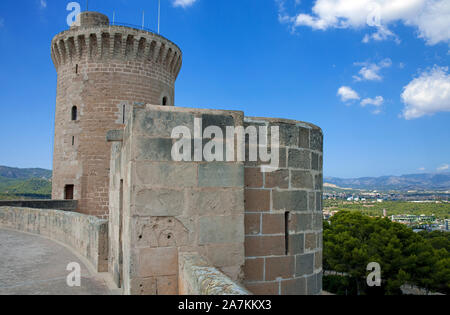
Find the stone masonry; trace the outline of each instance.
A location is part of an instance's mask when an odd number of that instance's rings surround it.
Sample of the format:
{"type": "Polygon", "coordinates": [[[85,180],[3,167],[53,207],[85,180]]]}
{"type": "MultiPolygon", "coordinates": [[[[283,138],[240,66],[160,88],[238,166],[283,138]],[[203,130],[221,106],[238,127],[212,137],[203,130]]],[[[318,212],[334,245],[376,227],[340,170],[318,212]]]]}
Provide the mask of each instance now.
{"type": "MultiPolygon", "coordinates": [[[[323,179],[323,134],[320,128],[308,123],[282,119],[245,117],[243,112],[174,107],[174,84],[182,65],[182,51],[167,39],[149,32],[120,26],[110,26],[106,16],[93,12],[83,12],[80,25],[57,35],[52,41],[52,55],[58,74],[58,88],[56,108],[53,191],[53,199],[78,199],[78,212],[108,219],[108,271],[125,294],[176,294],[190,291],[200,280],[191,278],[210,267],[216,270],[210,274],[220,278],[220,274],[255,294],[320,294],[322,287],[322,205],[323,179]],[[175,140],[172,134],[174,128],[182,126],[198,137],[196,122],[201,120],[200,132],[214,126],[225,132],[228,127],[251,127],[271,129],[278,126],[279,145],[258,134],[258,148],[267,146],[270,152],[279,152],[279,168],[273,172],[262,172],[265,163],[259,158],[256,162],[250,159],[254,143],[250,134],[244,134],[245,160],[209,161],[205,158],[177,161],[172,156],[175,140]],[[192,258],[197,256],[202,266],[192,267],[192,258]]],[[[224,149],[225,155],[232,152],[225,141],[216,143],[224,149]]],[[[194,137],[191,142],[205,144],[212,140],[194,137]]],[[[198,154],[193,144],[191,156],[198,154]]],[[[236,143],[234,151],[240,151],[236,143]]]]}

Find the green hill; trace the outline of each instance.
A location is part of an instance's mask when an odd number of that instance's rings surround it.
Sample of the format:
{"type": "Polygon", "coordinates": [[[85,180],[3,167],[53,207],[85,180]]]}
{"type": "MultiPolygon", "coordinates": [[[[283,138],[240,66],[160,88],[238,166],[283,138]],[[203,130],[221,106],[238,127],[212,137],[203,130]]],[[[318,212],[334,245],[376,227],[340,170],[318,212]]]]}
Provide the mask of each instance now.
{"type": "Polygon", "coordinates": [[[51,198],[51,180],[52,172],[49,170],[35,168],[31,169],[23,169],[0,166],[0,200],[34,199],[47,199],[51,198]]]}

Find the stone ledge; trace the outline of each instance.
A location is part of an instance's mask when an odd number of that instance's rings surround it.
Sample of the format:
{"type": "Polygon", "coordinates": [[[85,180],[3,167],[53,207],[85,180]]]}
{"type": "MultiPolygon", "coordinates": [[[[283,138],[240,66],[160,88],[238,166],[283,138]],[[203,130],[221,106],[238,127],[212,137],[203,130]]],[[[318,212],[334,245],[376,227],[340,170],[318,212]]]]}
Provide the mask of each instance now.
{"type": "Polygon", "coordinates": [[[217,269],[208,265],[205,260],[195,253],[185,253],[179,255],[179,290],[181,295],[251,295],[251,293],[241,286],[233,281],[217,269]]]}
{"type": "Polygon", "coordinates": [[[0,207],[0,227],[8,228],[30,233],[44,236],[66,244],[76,252],[89,260],[97,272],[106,272],[108,268],[108,221],[99,219],[95,217],[76,213],[56,210],[37,209],[14,207],[0,207]]]}
{"type": "Polygon", "coordinates": [[[74,211],[77,209],[78,203],[76,200],[13,200],[9,201],[0,201],[0,207],[18,207],[23,208],[44,209],[48,209],[66,211],[74,211]]]}

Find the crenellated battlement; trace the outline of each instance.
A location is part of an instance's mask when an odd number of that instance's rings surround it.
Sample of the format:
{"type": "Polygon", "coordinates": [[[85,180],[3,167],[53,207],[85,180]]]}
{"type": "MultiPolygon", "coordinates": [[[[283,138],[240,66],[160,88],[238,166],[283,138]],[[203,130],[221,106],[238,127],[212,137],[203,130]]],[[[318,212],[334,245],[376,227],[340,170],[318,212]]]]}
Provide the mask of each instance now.
{"type": "Polygon", "coordinates": [[[104,61],[113,60],[150,62],[161,65],[162,67],[176,78],[180,71],[182,64],[182,53],[179,47],[170,41],[159,35],[146,31],[123,26],[101,25],[85,25],[87,26],[74,27],[55,36],[52,41],[51,50],[51,55],[55,66],[57,70],[63,65],[91,61],[104,61]]]}

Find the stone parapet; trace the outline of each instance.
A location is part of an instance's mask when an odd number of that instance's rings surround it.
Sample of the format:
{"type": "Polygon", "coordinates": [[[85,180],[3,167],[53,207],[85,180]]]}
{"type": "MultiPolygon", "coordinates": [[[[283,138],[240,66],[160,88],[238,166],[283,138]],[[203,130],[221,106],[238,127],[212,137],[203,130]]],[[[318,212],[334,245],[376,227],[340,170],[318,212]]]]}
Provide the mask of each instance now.
{"type": "Polygon", "coordinates": [[[98,272],[107,272],[108,246],[108,222],[95,217],[69,212],[55,210],[37,209],[10,207],[0,207],[0,227],[8,228],[34,234],[40,235],[60,242],[72,248],[75,252],[88,259],[98,272]]]}
{"type": "Polygon", "coordinates": [[[193,253],[186,253],[179,256],[179,295],[251,295],[250,292],[232,280],[217,269],[207,264],[207,262],[197,254],[193,253]]]}

